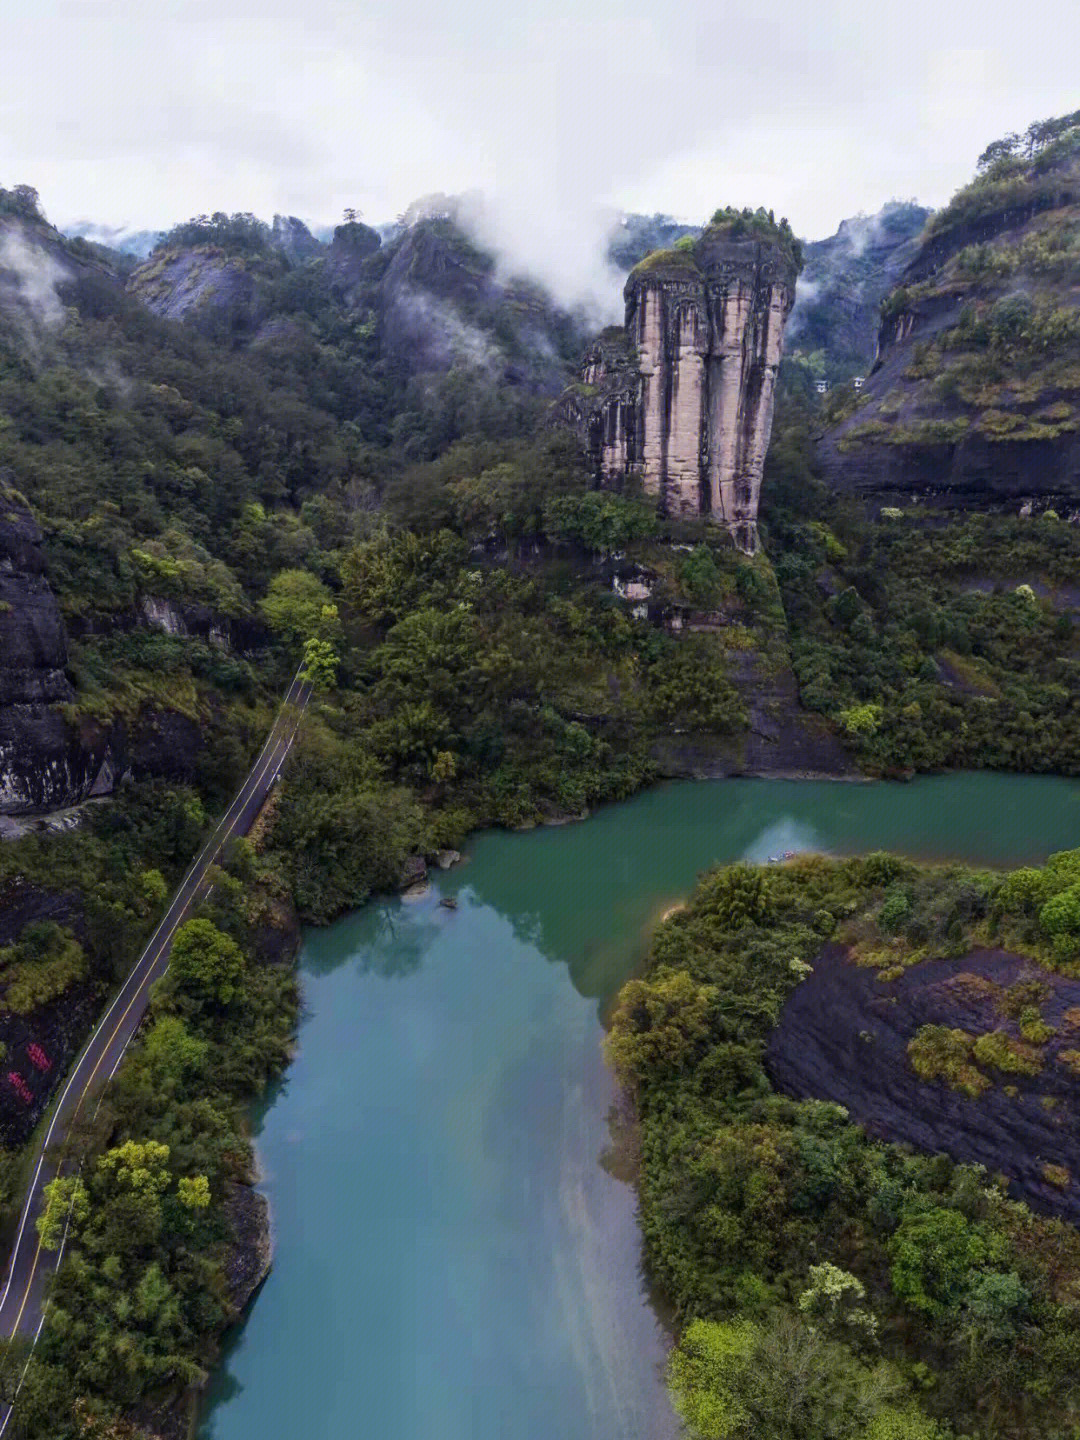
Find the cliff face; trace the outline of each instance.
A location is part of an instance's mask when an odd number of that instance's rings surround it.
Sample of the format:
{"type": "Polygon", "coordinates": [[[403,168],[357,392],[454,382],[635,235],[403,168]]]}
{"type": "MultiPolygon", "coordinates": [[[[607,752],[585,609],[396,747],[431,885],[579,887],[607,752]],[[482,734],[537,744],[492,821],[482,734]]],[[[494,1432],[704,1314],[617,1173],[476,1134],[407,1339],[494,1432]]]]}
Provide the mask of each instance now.
{"type": "Polygon", "coordinates": [[[788,231],[763,220],[739,223],[728,220],[710,225],[692,246],[657,252],[633,269],[626,285],[626,351],[604,336],[587,354],[580,384],[562,399],[563,417],[584,421],[599,480],[612,484],[624,475],[635,475],[665,513],[680,516],[706,514],[730,530],[739,548],[752,552],[758,543],[756,524],[763,466],[771,429],[776,378],[782,352],[784,328],[794,300],[800,250],[788,231]]]}
{"type": "Polygon", "coordinates": [[[132,272],[127,286],[152,312],[166,319],[183,321],[215,339],[255,330],[267,314],[261,295],[262,264],[253,265],[243,257],[233,256],[216,247],[203,245],[190,248],[172,248],[157,252],[132,272]]]}
{"type": "Polygon", "coordinates": [[[56,704],[73,699],[73,690],[64,672],[67,661],[66,635],[57,604],[47,582],[39,529],[21,498],[0,475],[0,815],[62,806],[84,797],[94,784],[104,759],[93,744],[85,742],[67,726],[56,704]]]}
{"type": "Polygon", "coordinates": [[[961,192],[931,222],[900,281],[883,303],[875,365],[856,403],[853,397],[822,438],[819,451],[823,472],[835,488],[886,503],[931,503],[945,508],[1058,509],[1065,517],[1080,508],[1080,249],[1080,130],[1078,126],[1043,153],[998,164],[961,192]]]}
{"type": "Polygon", "coordinates": [[[385,248],[385,267],[378,288],[384,350],[409,374],[432,373],[454,368],[485,371],[494,378],[532,393],[554,395],[565,385],[571,356],[579,351],[582,335],[576,319],[560,309],[540,286],[524,278],[499,273],[494,255],[481,248],[454,220],[444,216],[418,220],[385,248]]]}

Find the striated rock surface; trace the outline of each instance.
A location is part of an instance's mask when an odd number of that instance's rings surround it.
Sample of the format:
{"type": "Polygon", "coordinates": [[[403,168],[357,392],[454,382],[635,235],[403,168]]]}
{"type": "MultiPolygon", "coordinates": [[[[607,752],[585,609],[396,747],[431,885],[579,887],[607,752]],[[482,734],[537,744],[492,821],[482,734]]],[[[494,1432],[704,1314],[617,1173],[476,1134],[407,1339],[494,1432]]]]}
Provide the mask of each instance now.
{"type": "Polygon", "coordinates": [[[841,946],[829,943],[815,961],[812,973],[792,993],[769,1040],[765,1065],[775,1086],[785,1094],[840,1103],[871,1137],[912,1145],[927,1153],[948,1153],[953,1160],[984,1165],[990,1174],[1007,1176],[1012,1194],[1037,1210],[1080,1224],[1080,1179],[1075,1138],[1078,1080],[1070,1065],[1058,1057],[1075,1049],[1080,982],[1049,971],[1021,955],[982,949],[960,959],[926,961],[905,970],[895,982],[880,981],[877,970],[852,964],[841,946]],[[1046,992],[1038,1008],[1051,1030],[1049,1042],[1032,1048],[1039,1064],[1031,1075],[985,1069],[988,1088],[976,1098],[939,1080],[922,1080],[914,1071],[906,1047],[922,1025],[939,1025],[977,1036],[1003,1029],[1014,1042],[1023,1038],[1017,1020],[1004,1017],[999,1001],[1007,988],[1022,981],[1046,992]]]}
{"type": "Polygon", "coordinates": [[[697,241],[687,237],[674,249],[655,252],[635,267],[626,282],[626,348],[622,351],[611,336],[602,337],[587,354],[580,382],[561,399],[559,416],[585,430],[600,482],[613,483],[628,475],[637,477],[665,514],[680,516],[706,514],[729,529],[740,548],[752,552],[757,546],[757,517],[763,466],[771,430],[776,379],[782,352],[785,323],[793,305],[802,251],[784,221],[779,226],[763,213],[719,212],[697,241]]]}
{"type": "Polygon", "coordinates": [[[263,318],[255,275],[244,258],[230,255],[217,247],[205,246],[158,251],[133,271],[128,283],[128,289],[154,313],[166,319],[184,321],[205,333],[219,336],[233,332],[254,330],[263,318]]]}
{"type": "Polygon", "coordinates": [[[906,268],[883,303],[875,364],[859,396],[831,407],[834,419],[818,445],[824,475],[835,489],[884,505],[930,504],[940,509],[996,509],[1016,514],[1054,507],[1064,518],[1080,514],[1080,254],[1075,243],[1080,221],[1080,125],[1064,126],[1044,148],[998,160],[931,220],[906,268]]]}

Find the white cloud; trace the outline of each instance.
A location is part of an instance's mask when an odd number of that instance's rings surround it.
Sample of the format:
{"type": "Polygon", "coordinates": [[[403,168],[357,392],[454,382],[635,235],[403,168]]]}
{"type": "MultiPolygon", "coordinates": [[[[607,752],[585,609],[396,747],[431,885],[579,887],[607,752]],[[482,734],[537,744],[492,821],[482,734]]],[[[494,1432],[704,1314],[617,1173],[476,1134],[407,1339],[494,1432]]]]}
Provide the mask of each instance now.
{"type": "Polygon", "coordinates": [[[765,204],[811,238],[832,232],[842,218],[900,195],[939,205],[966,178],[985,143],[1034,119],[1076,108],[1080,13],[1073,0],[983,0],[975,47],[969,7],[914,0],[904,7],[852,6],[845,0],[690,1],[664,9],[651,0],[482,0],[447,6],[426,0],[195,0],[38,0],[5,19],[5,86],[0,98],[0,182],[36,184],[51,215],[152,227],[216,208],[293,213],[322,224],[354,204],[376,221],[391,218],[419,193],[480,188],[498,199],[491,223],[501,243],[567,296],[611,291],[595,257],[610,207],[662,210],[699,220],[720,203],[765,204]]]}

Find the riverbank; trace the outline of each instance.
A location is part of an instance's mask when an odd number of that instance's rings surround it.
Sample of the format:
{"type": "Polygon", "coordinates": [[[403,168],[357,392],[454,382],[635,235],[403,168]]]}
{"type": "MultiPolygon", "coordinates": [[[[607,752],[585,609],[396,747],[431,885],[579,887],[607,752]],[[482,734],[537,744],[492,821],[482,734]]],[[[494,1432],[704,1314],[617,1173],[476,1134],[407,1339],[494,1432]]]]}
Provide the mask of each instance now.
{"type": "Polygon", "coordinates": [[[999,867],[1037,860],[1078,833],[1080,785],[1040,778],[976,774],[853,786],[825,782],[670,782],[596,812],[585,825],[478,833],[468,843],[467,865],[431,874],[429,895],[407,903],[387,898],[306,935],[299,965],[305,998],[296,1062],[255,1113],[254,1128],[279,1248],[274,1268],[213,1382],[204,1440],[257,1440],[289,1425],[314,1435],[340,1433],[360,1407],[400,1440],[425,1440],[434,1430],[452,1440],[544,1440],[554,1426],[571,1440],[638,1440],[668,1404],[660,1374],[667,1343],[645,1287],[634,1194],[620,1161],[611,1166],[614,1084],[601,1059],[603,1009],[646,954],[659,915],[691,892],[697,874],[713,861],[799,850],[860,852],[887,847],[930,858],[964,857],[999,867]],[[354,1224],[349,1242],[313,1219],[346,1202],[354,1224]]]}
{"type": "Polygon", "coordinates": [[[1080,1067],[1072,1041],[1080,964],[1080,912],[1074,913],[1080,851],[1062,851],[1041,867],[1002,873],[953,865],[927,867],[882,852],[847,861],[809,855],[779,867],[725,866],[704,874],[690,904],[657,931],[645,975],[623,987],[607,1045],[619,1075],[635,1092],[642,1133],[641,1212],[648,1259],[678,1315],[696,1320],[680,1344],[683,1406],[716,1378],[694,1366],[701,1347],[742,1344],[775,1358],[774,1383],[753,1382],[756,1409],[806,1394],[801,1372],[824,1376],[820,1402],[889,1433],[928,1437],[1013,1435],[1023,1440],[1067,1432],[1080,1421],[1080,1387],[1060,1357],[1080,1355],[1080,1318],[1061,1298],[1080,1282],[1080,1239],[1075,1181],[1068,1118],[1080,1102],[1080,1067]]]}

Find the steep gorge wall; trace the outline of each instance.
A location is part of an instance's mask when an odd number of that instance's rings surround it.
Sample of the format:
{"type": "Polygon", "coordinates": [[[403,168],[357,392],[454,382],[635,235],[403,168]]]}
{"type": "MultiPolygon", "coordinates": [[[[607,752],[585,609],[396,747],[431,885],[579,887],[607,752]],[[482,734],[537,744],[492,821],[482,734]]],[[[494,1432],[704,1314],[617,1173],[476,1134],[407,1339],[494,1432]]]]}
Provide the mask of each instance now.
{"type": "Polygon", "coordinates": [[[974,509],[1025,514],[1049,508],[1076,522],[1080,517],[1080,255],[1075,242],[1080,220],[1080,126],[1041,156],[1005,162],[1003,171],[992,168],[958,193],[929,226],[883,306],[875,363],[859,395],[842,398],[817,446],[821,471],[834,490],[864,498],[872,507],[920,505],[943,511],[974,509]]]}

